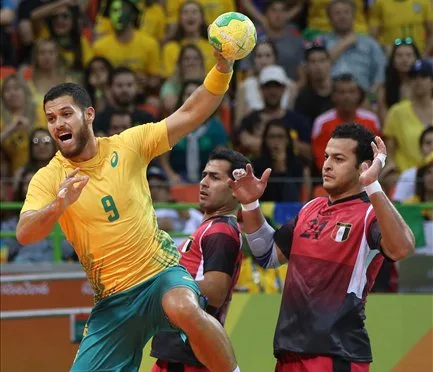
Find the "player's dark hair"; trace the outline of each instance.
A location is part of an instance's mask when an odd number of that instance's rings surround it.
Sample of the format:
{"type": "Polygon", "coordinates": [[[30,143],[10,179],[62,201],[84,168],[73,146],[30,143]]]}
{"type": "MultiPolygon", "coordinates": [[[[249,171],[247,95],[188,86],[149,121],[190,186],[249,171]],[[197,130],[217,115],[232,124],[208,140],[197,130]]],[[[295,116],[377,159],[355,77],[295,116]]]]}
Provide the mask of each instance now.
{"type": "Polygon", "coordinates": [[[135,77],[136,75],[134,71],[127,67],[121,66],[120,66],[111,70],[110,75],[109,73],[108,83],[110,87],[112,85],[114,80],[118,75],[125,74],[131,74],[135,77]]]}
{"type": "Polygon", "coordinates": [[[357,167],[359,167],[361,163],[368,160],[373,161],[374,155],[371,145],[375,137],[374,133],[369,130],[361,125],[356,123],[348,123],[337,126],[331,134],[331,138],[338,139],[352,139],[357,142],[357,146],[355,152],[357,159],[357,167]]]}
{"type": "Polygon", "coordinates": [[[232,174],[235,169],[246,169],[246,165],[252,163],[249,159],[242,154],[233,150],[226,148],[218,148],[213,150],[209,156],[208,161],[215,160],[225,160],[229,162],[231,166],[228,174],[230,178],[234,179],[232,174]]]}
{"type": "Polygon", "coordinates": [[[426,128],[424,130],[421,134],[419,138],[419,146],[421,147],[425,139],[425,138],[428,134],[433,132],[433,122],[432,125],[430,125],[426,128]]]}
{"type": "Polygon", "coordinates": [[[91,106],[92,106],[91,98],[84,88],[74,83],[63,83],[53,87],[45,94],[43,102],[44,109],[45,111],[45,104],[49,101],[65,96],[70,96],[77,105],[83,110],[91,106]]]}

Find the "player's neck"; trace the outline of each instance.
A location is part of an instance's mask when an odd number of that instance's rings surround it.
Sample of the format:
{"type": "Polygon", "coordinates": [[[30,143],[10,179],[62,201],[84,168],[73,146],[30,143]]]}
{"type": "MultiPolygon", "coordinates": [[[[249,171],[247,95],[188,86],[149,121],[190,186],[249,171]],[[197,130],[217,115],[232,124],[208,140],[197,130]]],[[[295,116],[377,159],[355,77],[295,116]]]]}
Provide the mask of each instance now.
{"type": "Polygon", "coordinates": [[[79,155],[75,157],[70,159],[71,160],[76,163],[84,162],[89,160],[93,158],[97,155],[98,151],[98,143],[96,138],[93,134],[89,139],[85,148],[84,149],[79,155]]]}
{"type": "Polygon", "coordinates": [[[337,193],[335,194],[329,193],[329,200],[332,204],[333,203],[339,200],[343,199],[356,195],[360,194],[362,191],[362,186],[360,185],[354,185],[354,186],[347,190],[343,192],[337,193]]]}
{"type": "Polygon", "coordinates": [[[217,217],[220,216],[227,216],[231,215],[232,216],[237,217],[237,208],[235,209],[233,209],[225,207],[221,207],[221,208],[214,211],[206,211],[204,212],[203,221],[205,221],[211,218],[217,217]]]}

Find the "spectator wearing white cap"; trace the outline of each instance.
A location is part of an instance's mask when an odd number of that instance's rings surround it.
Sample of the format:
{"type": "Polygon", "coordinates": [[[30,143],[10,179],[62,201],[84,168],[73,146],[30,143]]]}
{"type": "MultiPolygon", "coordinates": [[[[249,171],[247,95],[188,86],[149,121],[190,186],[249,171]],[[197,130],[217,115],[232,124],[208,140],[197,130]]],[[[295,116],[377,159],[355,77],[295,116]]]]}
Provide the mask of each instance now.
{"type": "Polygon", "coordinates": [[[264,108],[258,110],[254,110],[242,119],[237,139],[242,150],[253,158],[259,157],[262,143],[262,135],[267,122],[272,119],[281,119],[290,128],[294,143],[295,153],[308,159],[311,157],[310,140],[310,133],[311,127],[309,121],[304,117],[290,110],[283,108],[281,103],[287,84],[289,80],[283,68],[277,65],[271,65],[262,69],[259,75],[258,80],[264,103],[264,108]]]}

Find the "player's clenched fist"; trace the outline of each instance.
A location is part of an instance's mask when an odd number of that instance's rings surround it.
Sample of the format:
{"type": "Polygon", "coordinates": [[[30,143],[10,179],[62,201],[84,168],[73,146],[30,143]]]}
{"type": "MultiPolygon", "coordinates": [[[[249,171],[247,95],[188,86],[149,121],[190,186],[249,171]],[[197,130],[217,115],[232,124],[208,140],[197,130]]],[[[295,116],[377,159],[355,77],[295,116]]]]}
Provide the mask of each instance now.
{"type": "Polygon", "coordinates": [[[89,180],[88,176],[77,176],[78,172],[79,172],[79,168],[77,168],[67,175],[65,180],[59,185],[59,191],[57,195],[57,200],[62,203],[62,205],[65,209],[76,201],[79,197],[83,189],[89,180]]]}

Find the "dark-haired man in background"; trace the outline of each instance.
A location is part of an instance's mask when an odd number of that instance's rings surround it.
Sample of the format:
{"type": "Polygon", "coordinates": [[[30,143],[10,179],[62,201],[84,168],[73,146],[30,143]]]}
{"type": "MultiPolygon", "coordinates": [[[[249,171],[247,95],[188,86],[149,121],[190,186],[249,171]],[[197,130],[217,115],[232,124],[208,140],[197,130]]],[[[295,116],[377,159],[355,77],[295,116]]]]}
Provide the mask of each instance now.
{"type": "Polygon", "coordinates": [[[262,195],[271,171],[267,169],[260,180],[255,177],[250,166],[247,167],[247,173],[231,184],[235,195],[242,204],[244,228],[251,251],[261,266],[266,268],[277,267],[287,262],[289,266],[287,272],[279,317],[274,338],[274,354],[277,359],[276,372],[320,372],[324,371],[353,372],[367,372],[372,358],[369,337],[364,326],[366,297],[372,286],[385,256],[396,261],[402,259],[414,250],[414,235],[385,194],[377,180],[386,158],[386,148],[382,140],[359,124],[344,124],[334,129],[325,151],[325,161],[322,168],[323,186],[330,196],[316,198],[305,205],[295,217],[276,231],[266,223],[257,201],[262,195]]]}
{"type": "MultiPolygon", "coordinates": [[[[242,255],[241,250],[242,242],[240,228],[237,222],[237,216],[239,204],[228,184],[235,169],[245,169],[249,161],[245,156],[232,150],[222,149],[211,153],[202,175],[199,201],[201,209],[204,213],[203,221],[196,231],[178,247],[181,254],[180,264],[184,266],[196,281],[202,294],[207,297],[208,303],[207,312],[213,316],[223,325],[225,321],[234,288],[239,277],[242,255]]],[[[169,372],[173,371],[194,372],[210,372],[196,358],[190,345],[182,339],[179,333],[169,332],[160,332],[153,338],[151,355],[158,359],[151,372],[169,372]]]]}

